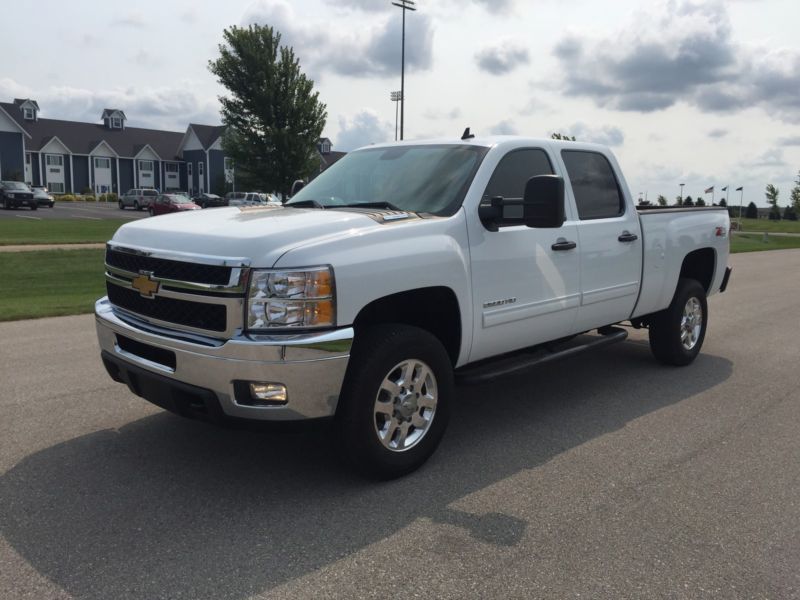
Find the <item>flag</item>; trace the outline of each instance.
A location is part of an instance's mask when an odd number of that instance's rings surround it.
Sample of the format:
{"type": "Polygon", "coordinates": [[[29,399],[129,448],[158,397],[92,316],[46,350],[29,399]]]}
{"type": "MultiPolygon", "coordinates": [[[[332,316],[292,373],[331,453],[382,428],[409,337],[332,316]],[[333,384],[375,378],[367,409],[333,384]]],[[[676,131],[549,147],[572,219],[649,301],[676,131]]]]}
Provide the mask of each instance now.
{"type": "Polygon", "coordinates": [[[736,191],[741,191],[743,190],[743,186],[741,187],[736,188],[735,192],[736,191]]]}
{"type": "Polygon", "coordinates": [[[723,191],[727,191],[728,190],[728,186],[726,186],[720,189],[723,191]]]}
{"type": "Polygon", "coordinates": [[[714,190],[714,186],[708,187],[710,188],[705,189],[704,193],[712,193],[714,190]]]}

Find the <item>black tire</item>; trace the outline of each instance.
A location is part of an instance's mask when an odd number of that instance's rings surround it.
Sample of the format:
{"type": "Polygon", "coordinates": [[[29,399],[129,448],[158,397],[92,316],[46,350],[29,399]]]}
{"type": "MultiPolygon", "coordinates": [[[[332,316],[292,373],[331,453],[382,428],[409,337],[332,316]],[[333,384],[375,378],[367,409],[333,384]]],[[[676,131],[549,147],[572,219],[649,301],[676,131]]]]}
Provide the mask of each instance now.
{"type": "MultiPolygon", "coordinates": [[[[399,324],[388,324],[374,327],[358,335],[353,348],[339,404],[336,421],[340,441],[347,457],[356,470],[370,478],[387,480],[399,477],[416,470],[434,453],[444,434],[449,418],[450,404],[454,388],[453,371],[449,356],[440,341],[426,330],[399,324]],[[380,391],[384,380],[402,372],[401,365],[410,361],[420,363],[431,370],[432,386],[417,380],[407,388],[403,387],[407,394],[419,398],[435,390],[436,404],[431,414],[412,397],[409,405],[403,405],[399,397],[384,404],[390,408],[395,407],[398,416],[410,421],[398,429],[398,434],[384,437],[399,440],[400,428],[407,427],[409,445],[408,449],[390,449],[382,440],[377,428],[385,428],[385,434],[391,429],[396,418],[375,413],[379,397],[390,399],[380,391]],[[409,419],[424,420],[423,415],[430,417],[426,429],[415,428],[409,419]],[[420,436],[415,442],[412,438],[416,435],[420,436]],[[409,412],[401,415],[400,410],[409,412]]],[[[414,376],[421,372],[413,368],[414,376]]]]}
{"type": "Polygon", "coordinates": [[[139,205],[138,201],[135,200],[133,204],[133,208],[137,211],[140,211],[141,209],[140,205],[139,205]]]}
{"type": "Polygon", "coordinates": [[[125,208],[125,206],[122,200],[119,200],[118,202],[118,206],[120,210],[124,210],[125,208]]]}
{"type": "Polygon", "coordinates": [[[208,206],[207,202],[202,202],[201,204],[201,208],[204,209],[206,209],[208,206]]]}
{"type": "Polygon", "coordinates": [[[649,340],[652,353],[661,363],[677,366],[684,366],[693,362],[702,348],[707,327],[708,319],[706,292],[700,283],[693,279],[681,278],[671,303],[667,309],[651,316],[649,327],[649,340]],[[701,320],[698,333],[696,325],[696,318],[689,317],[684,321],[685,314],[692,299],[699,305],[701,320]]]}
{"type": "Polygon", "coordinates": [[[32,204],[34,205],[30,206],[30,210],[34,211],[38,209],[38,206],[36,204],[32,204]]]}
{"type": "Polygon", "coordinates": [[[11,209],[11,205],[9,200],[8,199],[4,199],[4,201],[3,206],[4,210],[9,210],[11,209]]]}
{"type": "Polygon", "coordinates": [[[154,211],[153,207],[149,207],[148,210],[148,212],[150,216],[154,216],[154,211]]]}

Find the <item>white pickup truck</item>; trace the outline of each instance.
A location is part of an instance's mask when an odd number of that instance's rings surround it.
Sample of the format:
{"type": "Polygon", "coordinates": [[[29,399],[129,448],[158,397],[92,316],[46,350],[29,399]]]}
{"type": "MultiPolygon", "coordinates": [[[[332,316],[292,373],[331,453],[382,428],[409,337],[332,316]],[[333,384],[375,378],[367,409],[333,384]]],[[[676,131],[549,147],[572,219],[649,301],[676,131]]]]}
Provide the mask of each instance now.
{"type": "Polygon", "coordinates": [[[624,339],[628,333],[618,323],[647,328],[654,357],[670,365],[689,365],[701,350],[708,321],[706,298],[728,285],[729,221],[725,208],[637,210],[614,156],[605,146],[517,137],[476,138],[466,135],[461,140],[409,142],[370,146],[351,153],[312,181],[283,207],[229,207],[151,218],[123,225],[106,247],[107,296],[96,302],[96,322],[103,363],[111,377],[147,400],[181,415],[209,420],[292,421],[333,417],[345,451],[358,470],[380,479],[400,476],[420,466],[435,450],[445,431],[456,386],[481,382],[624,339]]]}

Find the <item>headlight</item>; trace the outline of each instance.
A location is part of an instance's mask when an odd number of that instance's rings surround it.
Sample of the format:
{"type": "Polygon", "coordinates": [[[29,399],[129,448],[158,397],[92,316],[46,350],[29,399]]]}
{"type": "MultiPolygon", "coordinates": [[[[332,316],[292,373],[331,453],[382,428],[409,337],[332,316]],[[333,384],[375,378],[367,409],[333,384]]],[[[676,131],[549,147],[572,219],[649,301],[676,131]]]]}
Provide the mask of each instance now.
{"type": "Polygon", "coordinates": [[[251,271],[247,303],[247,326],[248,330],[291,328],[314,328],[335,326],[335,295],[333,270],[329,267],[314,267],[300,270],[265,270],[255,269],[251,271]]]}

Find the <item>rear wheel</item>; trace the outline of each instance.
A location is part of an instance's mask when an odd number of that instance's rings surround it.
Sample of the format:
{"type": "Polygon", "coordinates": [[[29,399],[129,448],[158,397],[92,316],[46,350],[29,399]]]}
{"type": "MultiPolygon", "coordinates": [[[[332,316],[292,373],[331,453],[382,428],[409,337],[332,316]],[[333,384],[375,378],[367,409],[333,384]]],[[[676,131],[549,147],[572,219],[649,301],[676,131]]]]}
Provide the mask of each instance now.
{"type": "Polygon", "coordinates": [[[425,330],[398,324],[377,326],[363,333],[354,345],[337,415],[340,440],[350,461],[358,471],[371,478],[392,479],[409,473],[421,466],[435,451],[445,431],[449,416],[449,405],[454,389],[452,366],[448,355],[439,340],[425,330]]]}
{"type": "Polygon", "coordinates": [[[123,201],[121,200],[118,201],[118,206],[120,210],[124,210],[125,207],[123,201]]]}
{"type": "Polygon", "coordinates": [[[10,210],[11,208],[11,204],[9,200],[5,198],[4,203],[4,209],[6,210],[10,210]]]}
{"type": "Polygon", "coordinates": [[[36,205],[34,202],[34,204],[30,206],[30,210],[34,211],[38,209],[37,203],[36,205]]]}
{"type": "Polygon", "coordinates": [[[154,211],[153,207],[149,207],[148,210],[148,212],[150,216],[154,216],[154,211]]]}
{"type": "Polygon", "coordinates": [[[704,339],[707,326],[707,303],[705,290],[700,283],[693,279],[681,278],[679,282],[673,299],[669,307],[651,317],[649,328],[649,338],[651,350],[656,358],[662,363],[679,366],[687,365],[694,361],[701,349],[704,339]]]}
{"type": "Polygon", "coordinates": [[[141,209],[139,204],[137,200],[135,200],[133,204],[133,206],[135,210],[140,211],[141,209]]]}

